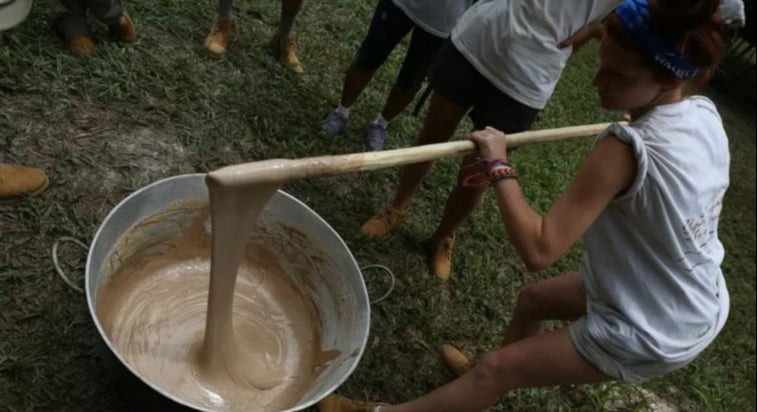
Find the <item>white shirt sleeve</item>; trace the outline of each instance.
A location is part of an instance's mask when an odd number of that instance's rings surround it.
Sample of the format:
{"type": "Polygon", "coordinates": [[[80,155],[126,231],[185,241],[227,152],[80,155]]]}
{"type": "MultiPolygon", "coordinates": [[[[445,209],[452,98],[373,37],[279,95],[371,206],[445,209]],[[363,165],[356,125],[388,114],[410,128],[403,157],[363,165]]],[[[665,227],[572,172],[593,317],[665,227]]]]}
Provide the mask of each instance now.
{"type": "Polygon", "coordinates": [[[718,12],[723,21],[728,24],[741,21],[745,21],[745,16],[744,5],[743,0],[721,0],[718,12]]]}
{"type": "Polygon", "coordinates": [[[641,189],[645,182],[649,165],[648,154],[642,138],[639,134],[636,129],[627,124],[617,123],[613,123],[601,134],[596,138],[595,143],[602,139],[612,136],[629,145],[633,148],[637,163],[637,173],[632,185],[623,193],[616,197],[616,201],[629,199],[640,193],[641,189]]]}

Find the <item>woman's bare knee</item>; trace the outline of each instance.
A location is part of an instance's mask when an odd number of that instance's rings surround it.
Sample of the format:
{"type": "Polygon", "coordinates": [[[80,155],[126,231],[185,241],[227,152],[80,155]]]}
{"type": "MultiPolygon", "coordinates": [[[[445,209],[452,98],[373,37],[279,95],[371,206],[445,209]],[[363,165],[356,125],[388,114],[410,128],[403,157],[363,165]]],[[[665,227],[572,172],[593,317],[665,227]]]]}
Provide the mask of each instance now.
{"type": "Polygon", "coordinates": [[[519,360],[516,351],[506,348],[485,355],[480,359],[472,371],[476,386],[481,388],[482,392],[481,396],[485,396],[487,401],[491,398],[492,404],[496,403],[497,399],[511,389],[517,387],[518,378],[518,370],[519,360]]]}
{"type": "Polygon", "coordinates": [[[502,383],[502,377],[506,375],[506,367],[497,352],[493,352],[486,355],[478,361],[476,365],[471,371],[473,382],[473,387],[478,388],[478,393],[476,395],[481,402],[490,406],[494,405],[502,394],[504,390],[502,383]]]}

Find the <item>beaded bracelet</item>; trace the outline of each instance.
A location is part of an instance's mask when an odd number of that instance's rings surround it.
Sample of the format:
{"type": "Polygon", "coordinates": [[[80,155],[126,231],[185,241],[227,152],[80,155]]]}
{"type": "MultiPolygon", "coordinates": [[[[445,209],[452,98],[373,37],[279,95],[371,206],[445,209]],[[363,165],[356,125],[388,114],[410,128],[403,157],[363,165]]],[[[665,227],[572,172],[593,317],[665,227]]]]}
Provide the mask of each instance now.
{"type": "Polygon", "coordinates": [[[474,162],[462,168],[463,177],[462,181],[462,185],[466,187],[480,187],[485,185],[488,180],[491,180],[490,172],[504,167],[511,168],[510,163],[502,159],[495,159],[479,158],[474,162]]]}
{"type": "Polygon", "coordinates": [[[517,179],[518,177],[517,173],[513,167],[509,165],[503,165],[501,166],[497,166],[491,169],[489,173],[489,180],[492,185],[501,180],[511,178],[517,179]]]}

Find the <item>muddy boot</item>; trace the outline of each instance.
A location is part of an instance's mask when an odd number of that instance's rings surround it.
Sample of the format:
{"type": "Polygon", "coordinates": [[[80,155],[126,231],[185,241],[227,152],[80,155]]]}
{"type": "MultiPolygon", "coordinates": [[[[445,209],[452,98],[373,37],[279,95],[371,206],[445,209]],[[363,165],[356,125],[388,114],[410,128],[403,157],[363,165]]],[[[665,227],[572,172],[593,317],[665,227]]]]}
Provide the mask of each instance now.
{"type": "Polygon", "coordinates": [[[72,53],[76,55],[85,56],[91,54],[94,50],[95,45],[91,37],[84,35],[75,35],[67,38],[67,43],[69,48],[72,53]]]}
{"type": "Polygon", "coordinates": [[[236,26],[234,20],[218,17],[217,21],[209,34],[206,38],[205,43],[205,47],[211,55],[219,57],[225,54],[228,48],[230,41],[233,41],[236,36],[236,26]]]}
{"type": "Polygon", "coordinates": [[[445,344],[441,348],[441,356],[444,363],[450,371],[454,373],[458,377],[463,375],[475,366],[475,362],[453,346],[445,344]]]}
{"type": "Polygon", "coordinates": [[[275,58],[282,64],[286,66],[295,73],[300,74],[304,72],[304,69],[299,61],[295,51],[296,47],[296,42],[293,37],[282,38],[277,30],[274,34],[271,40],[271,47],[275,58]]]}
{"type": "Polygon", "coordinates": [[[127,43],[131,43],[135,42],[137,37],[136,32],[135,25],[133,20],[128,14],[124,13],[120,18],[118,24],[109,28],[111,33],[116,40],[122,42],[127,43]]]}
{"type": "Polygon", "coordinates": [[[361,228],[361,233],[366,236],[372,238],[376,238],[383,237],[405,221],[410,208],[402,210],[389,205],[383,211],[366,221],[361,228]]]}
{"type": "Polygon", "coordinates": [[[0,200],[8,200],[18,198],[27,195],[31,196],[39,194],[47,188],[49,181],[45,173],[39,169],[15,165],[0,163],[0,200]]]}
{"type": "Polygon", "coordinates": [[[429,272],[443,281],[447,281],[451,273],[452,261],[452,256],[455,236],[454,234],[440,239],[433,238],[429,241],[431,249],[431,255],[429,265],[429,272]]]}

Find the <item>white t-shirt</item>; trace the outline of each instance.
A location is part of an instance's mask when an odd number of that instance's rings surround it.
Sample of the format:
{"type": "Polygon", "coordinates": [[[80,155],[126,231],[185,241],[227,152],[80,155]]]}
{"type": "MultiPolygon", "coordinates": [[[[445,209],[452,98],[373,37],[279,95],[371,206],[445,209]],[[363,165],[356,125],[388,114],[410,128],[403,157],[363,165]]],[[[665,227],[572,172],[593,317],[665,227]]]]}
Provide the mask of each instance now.
{"type": "Polygon", "coordinates": [[[610,14],[622,1],[616,0],[480,0],[462,16],[452,33],[452,40],[457,48],[475,68],[495,86],[510,97],[532,108],[542,110],[551,96],[571,53],[571,48],[560,49],[556,46],[586,25],[601,20],[610,14]]]}
{"type": "Polygon", "coordinates": [[[745,21],[745,13],[744,4],[742,0],[721,0],[719,7],[718,12],[723,21],[728,24],[739,21],[745,21]]]}
{"type": "Polygon", "coordinates": [[[393,0],[394,4],[402,10],[416,25],[432,35],[443,38],[447,38],[458,20],[471,5],[473,0],[393,0]]]}
{"type": "Polygon", "coordinates": [[[632,146],[637,157],[638,172],[632,187],[609,205],[585,234],[582,273],[587,300],[586,327],[591,336],[609,353],[625,361],[640,364],[657,362],[676,363],[691,361],[714,339],[725,323],[729,309],[729,296],[720,266],[725,254],[717,233],[723,197],[728,186],[730,157],[727,138],[718,111],[709,99],[697,95],[674,104],[657,107],[630,125],[613,124],[607,132],[632,146]]]}

